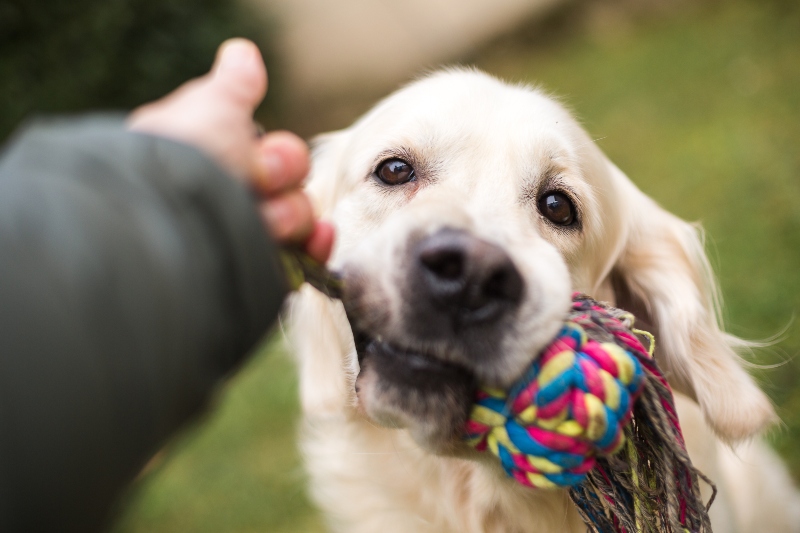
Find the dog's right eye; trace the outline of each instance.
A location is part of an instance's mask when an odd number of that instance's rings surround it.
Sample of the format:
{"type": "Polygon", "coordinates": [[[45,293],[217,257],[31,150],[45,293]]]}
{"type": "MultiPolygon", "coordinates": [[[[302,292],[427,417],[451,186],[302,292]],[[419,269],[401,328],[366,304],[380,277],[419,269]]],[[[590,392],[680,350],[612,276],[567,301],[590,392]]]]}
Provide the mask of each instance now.
{"type": "Polygon", "coordinates": [[[541,196],[538,203],[538,208],[541,214],[553,223],[559,226],[571,226],[575,220],[575,208],[571,200],[563,193],[556,191],[551,191],[541,196]]]}
{"type": "Polygon", "coordinates": [[[415,179],[415,173],[413,168],[410,164],[403,160],[398,158],[393,158],[384,161],[377,167],[376,175],[380,180],[388,185],[398,185],[406,183],[415,179]]]}

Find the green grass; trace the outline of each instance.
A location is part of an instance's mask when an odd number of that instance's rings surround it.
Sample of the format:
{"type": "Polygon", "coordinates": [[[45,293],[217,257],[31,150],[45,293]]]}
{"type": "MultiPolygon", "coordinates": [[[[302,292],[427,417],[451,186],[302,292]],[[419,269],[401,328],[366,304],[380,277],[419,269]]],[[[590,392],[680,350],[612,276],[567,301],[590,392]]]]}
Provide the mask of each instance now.
{"type": "MultiPolygon", "coordinates": [[[[508,79],[534,82],[565,98],[606,152],[640,187],[668,209],[689,220],[701,220],[709,232],[709,247],[723,290],[728,329],[747,338],[764,338],[782,329],[800,310],[800,59],[800,8],[793,3],[735,1],[674,12],[661,17],[557,35],[550,41],[514,38],[492,46],[477,57],[479,67],[508,79]]],[[[321,521],[304,496],[304,480],[294,440],[297,413],[296,378],[286,357],[277,352],[268,357],[264,351],[228,386],[211,415],[172,444],[163,461],[138,484],[115,532],[322,532],[321,521]]],[[[762,361],[789,360],[783,368],[759,372],[763,385],[776,402],[787,427],[772,437],[800,479],[800,360],[800,324],[794,321],[778,346],[760,356],[762,361]]]]}

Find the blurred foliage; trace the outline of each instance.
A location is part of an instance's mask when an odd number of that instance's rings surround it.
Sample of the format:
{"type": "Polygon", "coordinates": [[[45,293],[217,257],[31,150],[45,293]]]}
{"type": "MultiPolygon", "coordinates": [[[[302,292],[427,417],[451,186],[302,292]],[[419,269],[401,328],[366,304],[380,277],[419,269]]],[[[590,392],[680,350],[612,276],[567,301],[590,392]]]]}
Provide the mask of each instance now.
{"type": "MultiPolygon", "coordinates": [[[[760,371],[763,384],[777,404],[787,426],[773,438],[797,477],[800,471],[800,323],[790,322],[800,309],[800,152],[796,147],[800,134],[800,6],[795,2],[733,0],[689,5],[656,16],[632,17],[626,12],[607,12],[583,24],[572,11],[548,21],[549,32],[538,25],[494,44],[474,58],[479,67],[511,80],[535,83],[560,96],[577,113],[604,151],[645,191],[670,210],[687,219],[702,221],[708,231],[709,248],[726,300],[726,317],[729,330],[748,338],[765,338],[790,324],[780,343],[758,355],[762,362],[789,361],[778,369],[760,371]]],[[[290,362],[274,348],[261,353],[230,383],[212,414],[173,443],[163,460],[140,481],[116,528],[116,533],[233,532],[311,533],[323,531],[321,519],[305,497],[305,483],[294,438],[298,409],[296,377],[290,362]]]]}
{"type": "Polygon", "coordinates": [[[229,37],[242,36],[255,40],[265,52],[271,68],[276,64],[264,37],[267,33],[263,16],[259,19],[232,0],[0,0],[0,139],[4,138],[27,116],[33,113],[72,112],[89,109],[109,109],[126,110],[167,93],[184,81],[207,71],[221,42],[229,37]]]}

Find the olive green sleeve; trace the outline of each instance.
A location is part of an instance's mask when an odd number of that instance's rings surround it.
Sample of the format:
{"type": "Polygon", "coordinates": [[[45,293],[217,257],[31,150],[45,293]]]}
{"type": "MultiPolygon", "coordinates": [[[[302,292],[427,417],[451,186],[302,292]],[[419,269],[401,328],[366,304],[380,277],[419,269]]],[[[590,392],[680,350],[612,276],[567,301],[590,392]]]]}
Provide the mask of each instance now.
{"type": "Polygon", "coordinates": [[[266,234],[250,194],[196,149],[167,140],[128,132],[119,118],[90,117],[32,123],[7,144],[0,158],[0,531],[96,531],[102,528],[116,496],[172,433],[203,406],[216,384],[252,350],[275,319],[286,292],[275,246],[266,234]]]}

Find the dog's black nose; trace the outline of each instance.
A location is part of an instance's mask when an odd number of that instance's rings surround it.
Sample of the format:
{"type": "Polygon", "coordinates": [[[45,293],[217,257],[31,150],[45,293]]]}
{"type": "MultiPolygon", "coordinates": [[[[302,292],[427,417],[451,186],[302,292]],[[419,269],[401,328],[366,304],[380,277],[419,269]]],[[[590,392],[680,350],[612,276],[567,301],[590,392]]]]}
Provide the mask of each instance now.
{"type": "Polygon", "coordinates": [[[445,228],[425,238],[418,243],[416,250],[421,284],[434,306],[451,315],[460,324],[473,324],[492,321],[517,305],[521,301],[524,285],[521,275],[506,252],[498,246],[471,235],[465,231],[445,228]]]}

